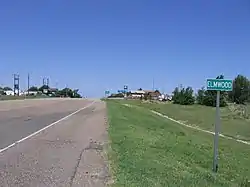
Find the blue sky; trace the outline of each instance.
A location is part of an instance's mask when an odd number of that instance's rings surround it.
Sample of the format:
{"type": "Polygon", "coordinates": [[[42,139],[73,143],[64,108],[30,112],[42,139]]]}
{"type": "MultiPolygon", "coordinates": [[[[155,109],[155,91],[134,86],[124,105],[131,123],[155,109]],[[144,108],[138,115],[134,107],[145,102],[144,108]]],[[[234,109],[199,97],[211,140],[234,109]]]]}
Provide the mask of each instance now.
{"type": "Polygon", "coordinates": [[[103,96],[105,89],[115,91],[122,88],[125,83],[131,89],[143,88],[151,89],[154,78],[155,87],[166,92],[171,92],[177,85],[191,86],[195,89],[205,85],[205,79],[215,77],[219,74],[224,74],[226,78],[232,78],[238,74],[243,74],[249,77],[250,71],[250,0],[212,0],[208,1],[196,0],[115,0],[71,0],[45,0],[41,1],[27,0],[0,1],[0,85],[12,85],[12,77],[13,73],[20,73],[21,85],[23,89],[27,87],[26,78],[28,73],[31,73],[31,85],[41,85],[43,77],[49,77],[51,86],[63,87],[67,85],[74,88],[79,88],[83,94],[89,97],[96,97],[103,96]]]}

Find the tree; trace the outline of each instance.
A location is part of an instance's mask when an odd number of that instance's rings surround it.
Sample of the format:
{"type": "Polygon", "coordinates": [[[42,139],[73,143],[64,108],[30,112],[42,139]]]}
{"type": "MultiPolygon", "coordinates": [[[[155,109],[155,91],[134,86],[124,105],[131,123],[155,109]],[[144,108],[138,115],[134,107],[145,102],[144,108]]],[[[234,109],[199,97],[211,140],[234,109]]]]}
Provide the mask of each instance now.
{"type": "Polygon", "coordinates": [[[243,104],[250,99],[250,82],[246,77],[242,75],[239,75],[234,79],[233,84],[233,91],[231,92],[229,92],[229,97],[230,101],[234,102],[238,104],[243,104]]]}
{"type": "Polygon", "coordinates": [[[49,88],[49,86],[48,85],[44,85],[42,86],[38,89],[38,90],[42,92],[45,90],[48,90],[49,88]]]}
{"type": "Polygon", "coordinates": [[[195,103],[194,91],[193,90],[191,87],[187,87],[185,91],[185,99],[183,103],[183,104],[187,105],[191,105],[195,103]]]}
{"type": "Polygon", "coordinates": [[[71,90],[73,89],[67,88],[63,88],[65,89],[59,90],[56,94],[57,96],[62,97],[78,98],[81,98],[81,95],[78,93],[79,89],[71,90]]]}
{"type": "Polygon", "coordinates": [[[34,86],[33,86],[29,88],[28,91],[38,91],[38,88],[34,86]]]}
{"type": "Polygon", "coordinates": [[[179,89],[177,86],[172,93],[173,94],[172,98],[173,102],[178,104],[179,100],[179,89]]]}
{"type": "Polygon", "coordinates": [[[11,91],[13,89],[9,87],[4,87],[3,90],[6,91],[11,91]]]}
{"type": "Polygon", "coordinates": [[[60,96],[67,97],[71,97],[69,96],[74,94],[71,94],[71,89],[67,88],[65,88],[59,91],[60,95],[60,96]]]}
{"type": "Polygon", "coordinates": [[[175,104],[188,105],[190,105],[194,104],[195,101],[195,97],[193,95],[193,89],[191,87],[183,88],[179,89],[177,86],[173,92],[173,96],[172,99],[175,104]]]}
{"type": "Polygon", "coordinates": [[[73,98],[81,98],[81,95],[78,93],[79,89],[75,89],[74,91],[73,89],[73,98]]]}
{"type": "Polygon", "coordinates": [[[203,105],[204,103],[203,104],[205,95],[205,90],[203,86],[202,88],[198,90],[196,100],[198,104],[203,105]]]}
{"type": "MultiPolygon", "coordinates": [[[[208,106],[212,106],[215,107],[216,105],[216,103],[217,91],[206,90],[204,93],[204,97],[202,98],[204,98],[201,104],[204,105],[208,106]]],[[[227,105],[225,97],[225,93],[224,95],[221,91],[220,98],[220,107],[223,107],[227,105]]]]}
{"type": "Polygon", "coordinates": [[[2,87],[0,87],[0,96],[5,94],[5,93],[2,87]]]}

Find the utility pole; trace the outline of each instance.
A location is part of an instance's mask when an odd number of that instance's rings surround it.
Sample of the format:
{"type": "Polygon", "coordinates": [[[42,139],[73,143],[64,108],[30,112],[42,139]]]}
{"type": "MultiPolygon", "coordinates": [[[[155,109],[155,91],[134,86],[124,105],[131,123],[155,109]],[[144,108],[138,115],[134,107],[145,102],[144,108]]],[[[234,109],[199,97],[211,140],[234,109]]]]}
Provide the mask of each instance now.
{"type": "Polygon", "coordinates": [[[28,90],[27,91],[29,96],[30,83],[30,76],[28,72],[28,90]]]}
{"type": "Polygon", "coordinates": [[[56,85],[55,83],[56,88],[58,88],[58,81],[56,81],[56,85]]]}
{"type": "Polygon", "coordinates": [[[42,84],[43,88],[45,86],[46,87],[43,91],[44,94],[45,92],[48,93],[49,83],[49,78],[45,78],[44,76],[43,81],[43,86],[42,84]]]}
{"type": "Polygon", "coordinates": [[[43,78],[43,87],[44,85],[49,86],[49,78],[43,78]]]}
{"type": "Polygon", "coordinates": [[[43,86],[46,85],[46,81],[44,77],[43,80],[43,86]]]}
{"type": "Polygon", "coordinates": [[[65,87],[66,91],[65,89],[66,93],[65,92],[66,96],[67,98],[68,96],[68,86],[67,88],[68,85],[66,83],[66,89],[65,87]]]}
{"type": "Polygon", "coordinates": [[[19,95],[19,91],[20,93],[19,88],[19,82],[20,76],[18,74],[14,74],[14,88],[13,92],[14,90],[14,95],[16,95],[16,90],[17,92],[18,97],[19,95]]]}
{"type": "Polygon", "coordinates": [[[154,81],[154,77],[153,80],[153,91],[156,91],[154,90],[155,88],[154,81]]]}

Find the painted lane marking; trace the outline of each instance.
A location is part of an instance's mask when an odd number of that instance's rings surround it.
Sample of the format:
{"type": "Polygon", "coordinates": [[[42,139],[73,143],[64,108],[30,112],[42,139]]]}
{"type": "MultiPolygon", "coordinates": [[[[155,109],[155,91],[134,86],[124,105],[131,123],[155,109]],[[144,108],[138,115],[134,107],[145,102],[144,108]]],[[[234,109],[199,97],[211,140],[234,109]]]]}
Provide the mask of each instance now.
{"type": "Polygon", "coordinates": [[[18,144],[28,139],[29,138],[30,138],[47,129],[65,120],[76,114],[85,109],[93,105],[96,101],[92,101],[91,103],[84,107],[79,109],[76,111],[56,121],[37,131],[17,141],[13,143],[2,149],[0,149],[0,153],[1,153],[18,144]]]}

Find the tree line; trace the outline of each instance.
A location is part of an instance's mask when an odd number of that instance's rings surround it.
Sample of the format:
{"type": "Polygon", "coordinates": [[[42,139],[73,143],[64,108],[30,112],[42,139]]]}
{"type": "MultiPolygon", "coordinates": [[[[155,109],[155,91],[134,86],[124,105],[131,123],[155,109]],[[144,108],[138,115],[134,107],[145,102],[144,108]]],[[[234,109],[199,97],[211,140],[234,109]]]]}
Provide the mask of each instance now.
{"type": "Polygon", "coordinates": [[[5,93],[5,91],[11,91],[12,89],[12,88],[5,86],[7,87],[0,87],[0,95],[4,95],[5,93]]]}
{"type": "Polygon", "coordinates": [[[29,88],[29,91],[37,91],[45,93],[45,89],[47,95],[51,95],[55,97],[64,97],[77,98],[81,98],[81,95],[78,93],[79,89],[75,89],[67,88],[67,87],[60,90],[60,89],[55,88],[53,89],[48,86],[48,85],[44,85],[39,88],[34,86],[33,86],[29,88]]]}
{"type": "MultiPolygon", "coordinates": [[[[64,89],[51,88],[47,85],[43,85],[40,87],[32,86],[27,90],[30,92],[29,95],[34,95],[34,92],[37,92],[37,94],[42,94],[47,95],[53,97],[64,97],[77,98],[81,98],[81,95],[78,93],[79,89],[63,88],[64,89]]],[[[4,95],[5,90],[6,91],[10,91],[13,90],[12,88],[8,87],[0,87],[0,95],[4,95]]]]}
{"type": "MultiPolygon", "coordinates": [[[[212,106],[216,106],[216,99],[217,91],[209,90],[205,90],[205,88],[204,87],[200,88],[195,96],[194,91],[192,87],[182,88],[176,87],[174,91],[173,92],[173,98],[172,96],[173,103],[177,104],[186,105],[191,105],[196,103],[201,105],[212,106]]],[[[233,81],[233,89],[231,92],[227,92],[221,91],[220,94],[220,106],[222,107],[227,106],[227,102],[232,102],[238,104],[245,104],[250,101],[250,81],[247,77],[242,75],[238,75],[233,81]]],[[[221,75],[216,77],[216,79],[224,79],[224,75],[221,75]]]]}

